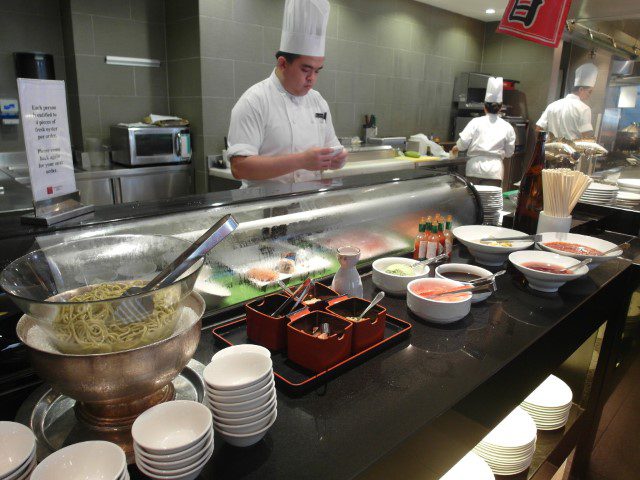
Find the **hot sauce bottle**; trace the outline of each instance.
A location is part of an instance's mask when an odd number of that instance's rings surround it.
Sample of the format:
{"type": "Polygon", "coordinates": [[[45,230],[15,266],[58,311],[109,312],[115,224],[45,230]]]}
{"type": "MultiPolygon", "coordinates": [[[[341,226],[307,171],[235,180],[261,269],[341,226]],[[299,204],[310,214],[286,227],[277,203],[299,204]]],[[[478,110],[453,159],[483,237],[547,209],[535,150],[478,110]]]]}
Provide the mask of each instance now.
{"type": "Polygon", "coordinates": [[[419,231],[415,238],[414,247],[413,258],[417,260],[422,260],[426,258],[427,243],[426,238],[425,230],[426,226],[426,218],[422,217],[418,226],[419,231]]]}
{"type": "Polygon", "coordinates": [[[437,232],[439,245],[438,246],[438,250],[437,254],[439,255],[445,252],[446,248],[445,241],[446,243],[446,238],[444,234],[444,223],[445,221],[443,217],[439,217],[437,224],[437,232]]]}
{"type": "Polygon", "coordinates": [[[437,226],[435,223],[431,225],[430,232],[427,232],[427,254],[426,258],[429,259],[436,257],[438,253],[439,240],[437,232],[437,226]]]}
{"type": "Polygon", "coordinates": [[[446,227],[444,231],[445,241],[445,252],[448,256],[451,260],[453,240],[453,235],[451,231],[452,225],[452,216],[448,215],[446,219],[446,227]]]}

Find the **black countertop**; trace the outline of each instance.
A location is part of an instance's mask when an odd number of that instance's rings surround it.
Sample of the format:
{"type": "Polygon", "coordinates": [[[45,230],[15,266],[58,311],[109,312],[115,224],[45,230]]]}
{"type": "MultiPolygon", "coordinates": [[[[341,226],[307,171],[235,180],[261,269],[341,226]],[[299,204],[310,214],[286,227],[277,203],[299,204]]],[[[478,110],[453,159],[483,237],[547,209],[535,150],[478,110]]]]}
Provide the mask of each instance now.
{"type": "MultiPolygon", "coordinates": [[[[499,290],[485,302],[473,306],[470,314],[461,321],[445,326],[430,324],[408,313],[404,298],[386,297],[382,303],[391,314],[407,320],[413,324],[411,337],[337,377],[315,391],[296,399],[278,391],[278,419],[263,441],[247,449],[233,448],[217,437],[214,455],[201,478],[307,478],[342,479],[355,477],[447,412],[456,411],[481,427],[461,440],[458,433],[443,431],[437,433],[451,445],[451,457],[438,472],[424,467],[424,478],[437,478],[479,440],[606,320],[607,304],[636,283],[629,260],[617,259],[599,266],[584,277],[563,286],[557,294],[545,294],[529,290],[522,275],[512,268],[498,280],[499,290]]],[[[206,364],[218,349],[208,327],[204,331],[195,358],[206,364]]],[[[372,298],[376,292],[369,276],[364,276],[365,298],[372,298]]],[[[455,261],[472,262],[465,248],[456,248],[455,261]]],[[[633,248],[627,254],[633,259],[640,250],[639,240],[633,240],[633,248]]],[[[608,235],[609,239],[620,242],[628,239],[618,235],[608,235]]]]}

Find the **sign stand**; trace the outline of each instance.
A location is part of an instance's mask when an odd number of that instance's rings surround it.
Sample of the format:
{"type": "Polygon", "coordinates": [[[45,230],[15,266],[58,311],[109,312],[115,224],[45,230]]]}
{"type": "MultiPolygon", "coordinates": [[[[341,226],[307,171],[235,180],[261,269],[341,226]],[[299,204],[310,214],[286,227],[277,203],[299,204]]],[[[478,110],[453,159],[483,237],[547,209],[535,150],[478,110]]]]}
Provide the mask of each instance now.
{"type": "Polygon", "coordinates": [[[65,86],[63,81],[29,79],[17,78],[21,108],[21,114],[34,208],[34,213],[22,216],[21,221],[25,223],[49,226],[94,211],[93,205],[83,205],[80,201],[80,194],[76,186],[68,124],[65,86]]]}

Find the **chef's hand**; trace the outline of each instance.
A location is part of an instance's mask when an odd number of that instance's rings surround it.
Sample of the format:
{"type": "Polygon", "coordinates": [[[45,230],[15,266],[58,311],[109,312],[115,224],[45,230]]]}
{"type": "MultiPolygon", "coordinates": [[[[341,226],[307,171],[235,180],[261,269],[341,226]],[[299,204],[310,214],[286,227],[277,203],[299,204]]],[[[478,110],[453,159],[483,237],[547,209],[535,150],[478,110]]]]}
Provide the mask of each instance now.
{"type": "Polygon", "coordinates": [[[450,157],[452,158],[456,158],[458,154],[459,150],[457,146],[453,146],[451,150],[450,151],[450,157]]]}
{"type": "Polygon", "coordinates": [[[339,154],[333,157],[332,157],[330,169],[333,170],[341,169],[345,165],[348,154],[347,150],[343,149],[339,154]]]}
{"type": "Polygon", "coordinates": [[[303,152],[301,159],[301,163],[300,168],[312,171],[320,171],[330,169],[332,161],[334,157],[332,148],[312,148],[303,152]]]}

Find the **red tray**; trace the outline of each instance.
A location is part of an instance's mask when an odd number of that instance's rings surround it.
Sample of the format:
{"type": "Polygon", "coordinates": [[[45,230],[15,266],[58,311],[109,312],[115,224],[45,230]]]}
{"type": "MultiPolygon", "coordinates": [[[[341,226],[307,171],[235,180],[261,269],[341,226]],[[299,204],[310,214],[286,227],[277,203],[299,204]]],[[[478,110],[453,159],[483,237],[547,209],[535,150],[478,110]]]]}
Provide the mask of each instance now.
{"type": "MultiPolygon", "coordinates": [[[[273,368],[277,386],[288,393],[295,394],[302,394],[323,384],[345,371],[359,364],[383,350],[397,343],[410,335],[412,325],[405,321],[387,314],[385,331],[383,340],[354,355],[326,370],[317,374],[294,363],[287,358],[286,351],[272,352],[273,368]]],[[[246,316],[238,320],[216,327],[212,331],[217,343],[224,346],[252,343],[248,340],[246,332],[246,316]]]]}

